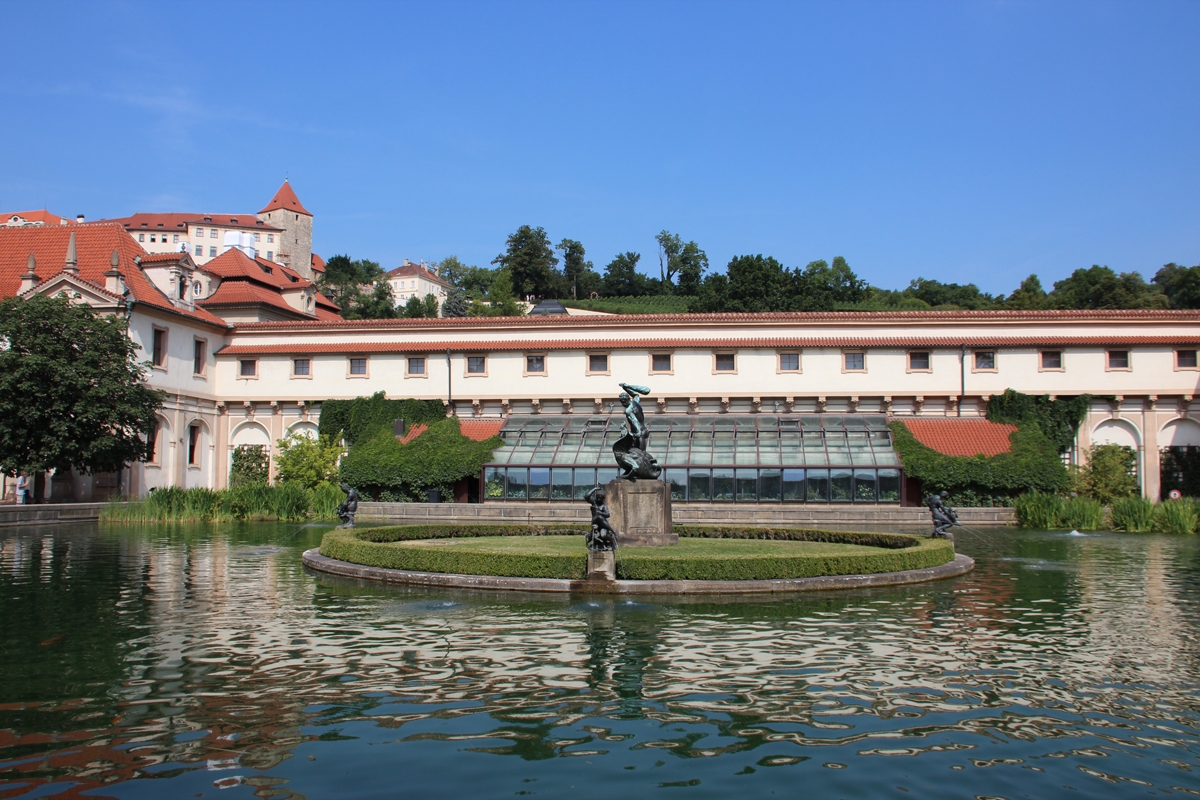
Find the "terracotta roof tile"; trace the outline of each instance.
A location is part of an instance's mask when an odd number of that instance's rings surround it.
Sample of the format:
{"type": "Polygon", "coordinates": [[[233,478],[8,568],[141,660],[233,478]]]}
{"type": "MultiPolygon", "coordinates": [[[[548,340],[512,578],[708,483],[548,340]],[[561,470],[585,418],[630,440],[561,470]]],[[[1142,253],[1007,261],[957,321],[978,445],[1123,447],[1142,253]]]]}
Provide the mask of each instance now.
{"type": "Polygon", "coordinates": [[[304,214],[308,216],[312,216],[311,212],[307,211],[300,202],[289,182],[285,178],[285,181],[272,199],[259,213],[265,213],[277,209],[283,209],[304,214]]]}
{"type": "Polygon", "coordinates": [[[424,423],[419,423],[411,426],[400,440],[401,444],[407,444],[422,434],[428,427],[428,425],[424,423]]]}
{"type": "MultiPolygon", "coordinates": [[[[460,421],[460,430],[463,436],[477,442],[483,442],[498,435],[506,420],[501,419],[485,419],[463,418],[460,421]]],[[[401,444],[406,444],[418,437],[429,427],[423,423],[419,423],[411,426],[406,433],[400,440],[401,444]]]]}
{"type": "Polygon", "coordinates": [[[955,456],[973,456],[977,455],[992,456],[1010,452],[1010,435],[1017,430],[1017,426],[992,422],[985,419],[941,418],[917,418],[896,418],[924,445],[943,454],[955,456]]]}
{"type": "Polygon", "coordinates": [[[64,217],[54,214],[44,209],[39,210],[8,212],[0,214],[0,225],[8,223],[14,216],[18,216],[30,223],[41,223],[44,225],[64,225],[71,224],[75,221],[64,217]]]}
{"type": "Polygon", "coordinates": [[[427,269],[419,264],[410,263],[401,265],[386,273],[386,278],[415,277],[423,278],[428,281],[440,284],[447,287],[451,285],[431,270],[427,269]]]}
{"type": "Polygon", "coordinates": [[[322,257],[315,253],[312,253],[310,260],[310,266],[313,271],[319,273],[325,273],[325,261],[322,257]]]}
{"type": "Polygon", "coordinates": [[[101,221],[121,224],[130,233],[145,231],[149,232],[170,230],[174,232],[186,231],[189,225],[212,227],[237,228],[251,230],[278,231],[282,230],[258,219],[255,214],[160,213],[139,212],[127,217],[107,219],[101,221]]]}

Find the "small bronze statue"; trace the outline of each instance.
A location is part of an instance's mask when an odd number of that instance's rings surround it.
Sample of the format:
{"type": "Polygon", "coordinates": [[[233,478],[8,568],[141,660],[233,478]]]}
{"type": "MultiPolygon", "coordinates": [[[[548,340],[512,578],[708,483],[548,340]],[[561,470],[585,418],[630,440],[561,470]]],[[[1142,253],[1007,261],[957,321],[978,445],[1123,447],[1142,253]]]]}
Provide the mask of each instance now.
{"type": "Polygon", "coordinates": [[[622,470],[620,477],[633,481],[639,478],[657,479],[662,471],[656,459],[647,452],[649,434],[639,396],[649,394],[649,387],[620,383],[621,388],[626,390],[619,395],[619,399],[624,408],[626,423],[622,429],[623,435],[613,446],[614,457],[622,470]]]}
{"type": "Polygon", "coordinates": [[[614,551],[617,545],[618,533],[609,523],[610,513],[606,503],[606,492],[599,484],[585,495],[584,499],[589,503],[591,511],[591,528],[584,538],[588,549],[594,551],[614,551]]]}
{"type": "Polygon", "coordinates": [[[930,538],[944,538],[953,540],[953,535],[948,531],[953,525],[959,525],[957,515],[953,509],[944,504],[950,493],[944,490],[937,494],[932,494],[926,498],[926,504],[931,511],[934,528],[930,538]]]}
{"type": "Polygon", "coordinates": [[[358,504],[360,498],[358,492],[344,483],[340,485],[341,490],[347,494],[346,500],[339,505],[337,509],[337,514],[343,523],[341,527],[346,528],[354,527],[354,522],[358,504]]]}

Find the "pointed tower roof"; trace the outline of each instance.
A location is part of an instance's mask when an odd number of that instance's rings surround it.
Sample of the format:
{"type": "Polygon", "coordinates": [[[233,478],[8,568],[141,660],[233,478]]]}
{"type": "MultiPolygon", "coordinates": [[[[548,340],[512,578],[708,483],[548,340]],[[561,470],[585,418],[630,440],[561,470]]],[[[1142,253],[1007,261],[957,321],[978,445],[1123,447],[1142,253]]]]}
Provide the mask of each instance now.
{"type": "Polygon", "coordinates": [[[278,209],[284,209],[304,214],[308,216],[314,216],[305,209],[286,179],[282,185],[268,204],[258,213],[262,214],[278,209]]]}

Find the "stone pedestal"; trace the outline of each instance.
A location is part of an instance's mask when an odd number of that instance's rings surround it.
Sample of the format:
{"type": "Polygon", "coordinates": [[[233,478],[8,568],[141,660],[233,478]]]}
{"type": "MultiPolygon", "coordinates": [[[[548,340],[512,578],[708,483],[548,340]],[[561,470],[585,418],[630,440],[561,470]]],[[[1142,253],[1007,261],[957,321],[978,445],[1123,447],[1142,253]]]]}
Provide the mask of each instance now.
{"type": "Polygon", "coordinates": [[[618,547],[659,546],[676,545],[679,536],[673,533],[671,508],[670,485],[658,480],[644,480],[631,481],[618,478],[606,484],[607,502],[611,515],[610,522],[618,533],[618,547]]]}
{"type": "Polygon", "coordinates": [[[611,551],[589,551],[587,562],[587,581],[615,581],[615,554],[611,551]]]}

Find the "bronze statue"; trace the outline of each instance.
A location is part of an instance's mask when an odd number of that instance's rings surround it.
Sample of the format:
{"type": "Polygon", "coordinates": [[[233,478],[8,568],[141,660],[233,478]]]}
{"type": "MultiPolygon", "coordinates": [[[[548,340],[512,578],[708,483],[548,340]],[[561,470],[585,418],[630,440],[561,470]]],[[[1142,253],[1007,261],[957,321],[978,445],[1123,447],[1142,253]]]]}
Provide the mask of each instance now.
{"type": "Polygon", "coordinates": [[[606,491],[598,485],[585,495],[584,499],[589,503],[591,511],[591,527],[584,539],[589,550],[598,551],[612,551],[616,549],[618,534],[609,522],[610,512],[606,503],[606,491]]]}
{"type": "Polygon", "coordinates": [[[937,494],[932,494],[926,498],[926,504],[931,511],[934,526],[934,530],[930,538],[945,538],[953,540],[953,535],[948,531],[951,527],[958,524],[957,516],[953,509],[946,505],[945,501],[950,494],[944,490],[937,494]]]}
{"type": "Polygon", "coordinates": [[[341,490],[347,494],[346,500],[337,507],[337,514],[343,523],[341,527],[348,528],[354,527],[354,521],[360,496],[356,490],[343,483],[340,486],[341,490]]]}
{"type": "Polygon", "coordinates": [[[649,434],[640,400],[641,395],[648,395],[650,391],[648,387],[620,383],[621,388],[626,390],[619,395],[619,399],[624,408],[625,424],[622,429],[623,435],[613,446],[614,457],[622,470],[620,477],[633,481],[638,478],[657,479],[662,471],[656,459],[647,452],[649,434]]]}

